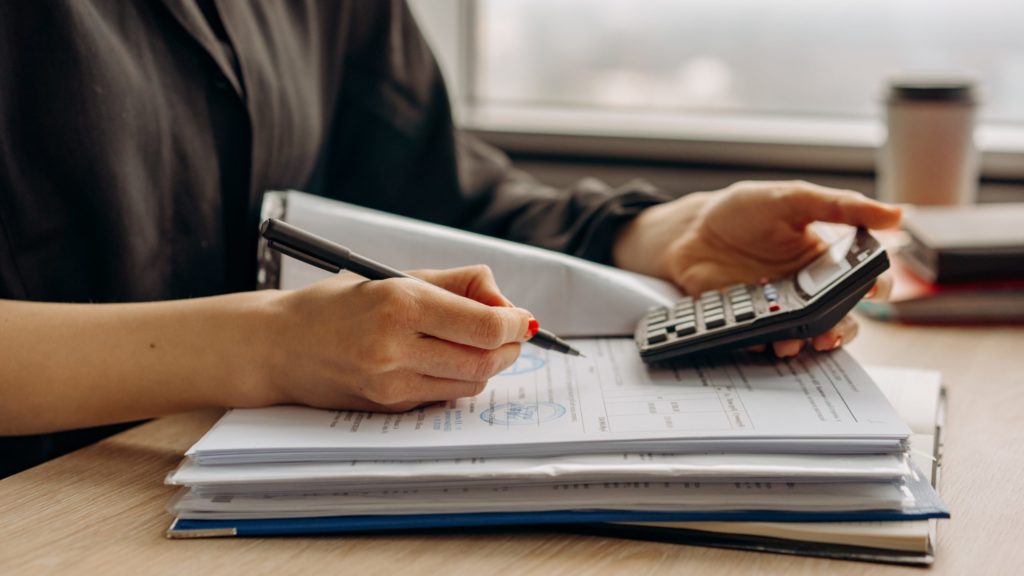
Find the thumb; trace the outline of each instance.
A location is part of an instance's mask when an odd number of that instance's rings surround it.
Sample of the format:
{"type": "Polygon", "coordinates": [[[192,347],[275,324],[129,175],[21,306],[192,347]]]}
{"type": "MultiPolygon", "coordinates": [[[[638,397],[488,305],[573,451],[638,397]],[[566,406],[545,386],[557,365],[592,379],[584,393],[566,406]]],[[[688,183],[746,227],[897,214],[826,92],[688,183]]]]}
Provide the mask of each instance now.
{"type": "Polygon", "coordinates": [[[901,211],[899,207],[882,203],[868,198],[858,192],[824,187],[808,183],[800,183],[784,195],[785,209],[784,213],[789,223],[795,228],[802,228],[815,221],[819,221],[867,227],[872,229],[891,228],[899,224],[901,217],[901,211]]]}

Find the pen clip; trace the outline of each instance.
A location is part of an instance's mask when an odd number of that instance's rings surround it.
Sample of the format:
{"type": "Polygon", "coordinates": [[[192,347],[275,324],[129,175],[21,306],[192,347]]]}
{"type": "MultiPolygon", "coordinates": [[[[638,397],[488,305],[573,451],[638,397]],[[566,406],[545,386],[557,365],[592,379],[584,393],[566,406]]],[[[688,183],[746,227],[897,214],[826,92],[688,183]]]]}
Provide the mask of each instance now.
{"type": "Polygon", "coordinates": [[[337,265],[300,251],[294,249],[285,244],[280,243],[273,240],[268,240],[267,246],[286,255],[311,265],[325,270],[332,273],[337,273],[343,269],[337,265]]]}

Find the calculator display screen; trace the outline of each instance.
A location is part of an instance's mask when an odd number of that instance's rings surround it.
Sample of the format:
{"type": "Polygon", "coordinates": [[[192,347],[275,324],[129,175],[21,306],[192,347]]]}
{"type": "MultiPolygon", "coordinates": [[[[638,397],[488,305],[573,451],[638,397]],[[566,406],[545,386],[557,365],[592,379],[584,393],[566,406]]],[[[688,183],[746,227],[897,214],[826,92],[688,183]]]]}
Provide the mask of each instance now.
{"type": "Polygon", "coordinates": [[[828,250],[810,264],[798,272],[796,278],[798,290],[805,299],[812,298],[825,288],[829,286],[852,268],[853,258],[848,257],[856,236],[854,232],[832,244],[828,250]]]}

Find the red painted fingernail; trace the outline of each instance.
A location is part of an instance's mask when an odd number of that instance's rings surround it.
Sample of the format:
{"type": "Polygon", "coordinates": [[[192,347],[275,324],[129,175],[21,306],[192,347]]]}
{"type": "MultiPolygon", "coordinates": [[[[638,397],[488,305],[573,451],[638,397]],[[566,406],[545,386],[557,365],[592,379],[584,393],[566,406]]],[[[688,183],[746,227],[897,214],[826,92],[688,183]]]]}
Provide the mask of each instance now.
{"type": "Polygon", "coordinates": [[[832,349],[836,349],[842,345],[843,340],[842,336],[837,336],[839,337],[836,337],[832,345],[832,349]]]}
{"type": "Polygon", "coordinates": [[[532,338],[536,335],[540,328],[539,321],[534,318],[530,318],[529,320],[526,339],[528,340],[532,338]]]}
{"type": "Polygon", "coordinates": [[[863,298],[868,299],[870,299],[877,295],[878,290],[878,286],[875,282],[863,298]]]}

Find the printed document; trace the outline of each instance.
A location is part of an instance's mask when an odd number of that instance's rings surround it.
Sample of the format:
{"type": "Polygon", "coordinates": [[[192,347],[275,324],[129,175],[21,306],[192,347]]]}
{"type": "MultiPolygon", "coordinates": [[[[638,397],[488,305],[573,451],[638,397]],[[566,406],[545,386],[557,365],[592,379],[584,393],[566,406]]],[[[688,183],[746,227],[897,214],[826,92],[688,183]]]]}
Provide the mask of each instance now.
{"type": "Polygon", "coordinates": [[[704,357],[668,366],[647,366],[639,359],[633,341],[626,339],[574,340],[586,358],[569,357],[527,345],[515,365],[493,379],[481,395],[396,415],[283,407],[231,411],[187,453],[201,464],[231,463],[532,456],[620,452],[669,453],[696,452],[884,453],[901,451],[910,431],[866,372],[843,349],[828,353],[807,353],[786,361],[759,354],[704,357]]]}

